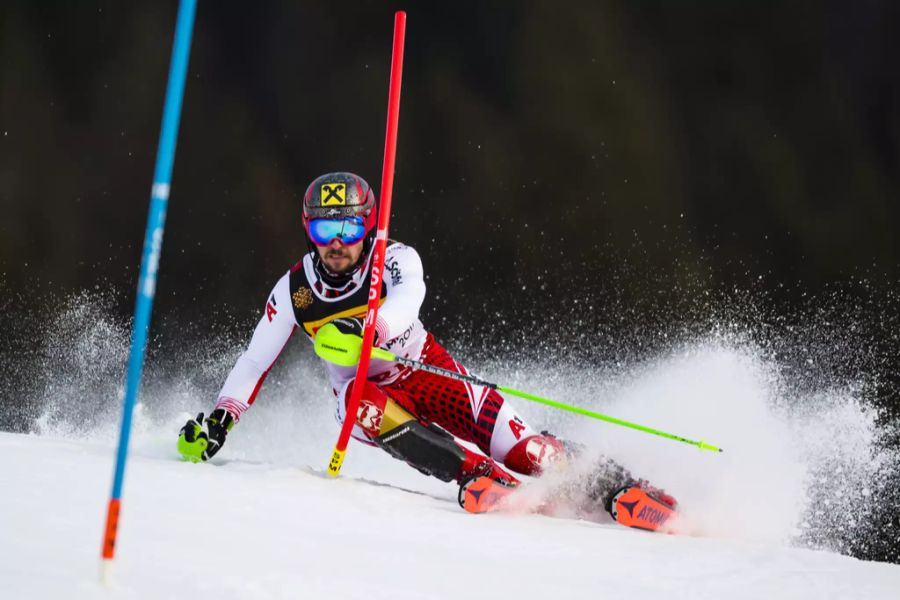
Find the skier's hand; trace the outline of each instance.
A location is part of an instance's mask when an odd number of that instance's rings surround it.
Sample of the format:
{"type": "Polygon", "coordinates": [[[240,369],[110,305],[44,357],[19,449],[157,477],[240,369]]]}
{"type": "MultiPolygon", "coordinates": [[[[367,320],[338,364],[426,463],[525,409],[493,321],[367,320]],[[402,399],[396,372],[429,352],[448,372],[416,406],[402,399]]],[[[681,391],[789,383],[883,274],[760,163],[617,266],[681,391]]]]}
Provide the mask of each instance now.
{"type": "MultiPolygon", "coordinates": [[[[343,317],[331,321],[331,323],[335,325],[341,333],[355,335],[361,338],[363,337],[364,327],[364,320],[358,317],[343,317]]],[[[378,345],[378,336],[376,330],[373,343],[374,347],[378,345]]]]}
{"type": "Polygon", "coordinates": [[[217,453],[225,441],[227,434],[235,423],[233,416],[222,407],[213,411],[204,422],[203,413],[199,413],[196,419],[190,419],[179,432],[178,449],[183,458],[191,462],[199,462],[208,460],[217,453]]]}

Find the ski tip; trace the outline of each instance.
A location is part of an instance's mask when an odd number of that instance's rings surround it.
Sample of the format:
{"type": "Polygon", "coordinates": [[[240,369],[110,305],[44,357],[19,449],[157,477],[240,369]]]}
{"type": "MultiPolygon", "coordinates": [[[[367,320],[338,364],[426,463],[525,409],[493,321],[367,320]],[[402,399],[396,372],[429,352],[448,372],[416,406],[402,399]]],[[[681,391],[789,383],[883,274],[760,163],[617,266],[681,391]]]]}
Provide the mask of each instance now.
{"type": "Polygon", "coordinates": [[[665,531],[667,523],[677,515],[674,505],[669,505],[648,494],[639,487],[627,486],[622,488],[613,495],[610,501],[609,511],[614,520],[624,526],[651,531],[665,531]]]}
{"type": "Polygon", "coordinates": [[[481,513],[494,510],[498,505],[513,489],[500,484],[486,476],[479,476],[465,482],[461,485],[458,499],[462,508],[471,513],[481,513]]]}

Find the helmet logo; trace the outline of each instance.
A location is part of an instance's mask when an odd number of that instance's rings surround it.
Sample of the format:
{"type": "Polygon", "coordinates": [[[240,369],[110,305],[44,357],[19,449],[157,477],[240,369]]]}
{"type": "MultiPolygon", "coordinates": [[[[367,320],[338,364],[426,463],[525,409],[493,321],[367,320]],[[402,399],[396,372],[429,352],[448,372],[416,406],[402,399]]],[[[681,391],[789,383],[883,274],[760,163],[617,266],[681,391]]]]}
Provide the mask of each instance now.
{"type": "Polygon", "coordinates": [[[327,183],[321,185],[320,192],[321,202],[321,206],[332,206],[337,205],[344,206],[346,202],[346,186],[342,183],[327,183]]]}

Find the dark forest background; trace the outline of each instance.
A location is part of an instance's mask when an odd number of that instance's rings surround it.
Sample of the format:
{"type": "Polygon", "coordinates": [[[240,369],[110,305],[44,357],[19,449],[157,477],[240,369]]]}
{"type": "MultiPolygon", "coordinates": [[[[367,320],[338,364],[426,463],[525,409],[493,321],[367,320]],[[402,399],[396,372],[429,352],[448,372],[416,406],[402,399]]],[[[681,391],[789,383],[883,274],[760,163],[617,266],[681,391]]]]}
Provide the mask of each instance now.
{"type": "MultiPolygon", "coordinates": [[[[815,291],[834,282],[862,278],[893,282],[898,278],[897,225],[900,221],[900,5],[894,2],[530,2],[410,3],[392,235],[420,247],[431,278],[441,280],[446,302],[540,277],[600,279],[630,260],[633,269],[672,278],[697,276],[709,287],[752,284],[815,291]]],[[[164,312],[215,303],[258,308],[273,281],[304,251],[298,201],[311,178],[330,170],[354,170],[380,188],[393,4],[381,2],[199,2],[163,256],[157,309],[164,312]]],[[[5,2],[0,12],[0,270],[11,289],[37,280],[61,290],[82,289],[100,281],[131,287],[143,235],[177,2],[21,2],[5,2]]]]}
{"type": "MultiPolygon", "coordinates": [[[[863,378],[888,420],[900,416],[900,285],[900,3],[889,1],[743,2],[654,0],[559,2],[243,2],[199,0],[155,307],[150,361],[165,361],[164,348],[186,332],[199,338],[222,326],[246,339],[273,283],[306,251],[299,204],[308,182],[328,170],[352,170],[380,189],[393,11],[402,7],[409,13],[391,236],[416,246],[424,260],[429,291],[422,317],[442,339],[462,340],[463,353],[522,355],[523,344],[550,339],[541,349],[609,365],[651,354],[685,334],[736,322],[810,389],[863,378]]],[[[176,14],[177,1],[4,0],[0,9],[0,427],[23,428],[21,390],[35,383],[26,365],[47,352],[38,330],[74,294],[88,292],[125,320],[132,311],[176,14]]],[[[896,548],[858,552],[860,556],[896,557],[896,548]]]]}
{"type": "MultiPolygon", "coordinates": [[[[896,347],[900,162],[900,5],[894,2],[518,2],[407,3],[409,22],[391,236],[415,245],[423,256],[431,290],[424,311],[430,325],[451,331],[491,319],[533,331],[577,317],[581,333],[622,321],[617,310],[644,324],[715,307],[709,298],[742,296],[812,322],[810,298],[822,299],[833,321],[863,305],[862,322],[881,321],[868,338],[887,357],[896,347]]],[[[199,2],[156,304],[155,323],[213,323],[220,314],[256,315],[272,283],[305,251],[299,201],[308,182],[327,170],[354,170],[380,188],[393,4],[381,2],[199,2]]],[[[7,324],[24,305],[86,289],[118,291],[116,310],[130,314],[144,228],[177,2],[117,2],[7,1],[0,10],[0,280],[7,324]]],[[[897,399],[890,385],[880,395],[897,399]]]]}

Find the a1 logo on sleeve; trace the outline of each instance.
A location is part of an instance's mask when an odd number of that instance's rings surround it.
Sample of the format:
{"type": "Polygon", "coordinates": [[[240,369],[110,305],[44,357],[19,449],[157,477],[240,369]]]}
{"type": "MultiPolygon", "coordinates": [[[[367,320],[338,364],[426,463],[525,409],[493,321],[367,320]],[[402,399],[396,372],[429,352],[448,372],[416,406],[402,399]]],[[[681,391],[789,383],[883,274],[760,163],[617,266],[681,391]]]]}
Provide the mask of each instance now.
{"type": "Polygon", "coordinates": [[[508,424],[513,434],[517,440],[521,439],[522,432],[524,431],[526,427],[519,417],[517,415],[512,419],[510,419],[508,424]]]}
{"type": "Polygon", "coordinates": [[[273,293],[266,306],[266,315],[269,322],[272,322],[274,316],[277,315],[276,303],[275,298],[273,293]]]}

